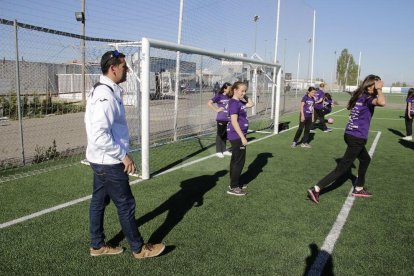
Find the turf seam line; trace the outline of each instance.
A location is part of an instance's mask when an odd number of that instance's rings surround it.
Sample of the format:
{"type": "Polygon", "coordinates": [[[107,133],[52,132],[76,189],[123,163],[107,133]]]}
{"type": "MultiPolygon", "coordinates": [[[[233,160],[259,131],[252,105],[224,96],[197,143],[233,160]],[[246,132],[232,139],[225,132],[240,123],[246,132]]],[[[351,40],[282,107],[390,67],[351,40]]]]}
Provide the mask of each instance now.
{"type": "MultiPolygon", "coordinates": [[[[343,227],[346,222],[348,216],[353,205],[354,199],[356,198],[352,196],[353,186],[348,194],[348,195],[346,200],[341,209],[333,226],[327,236],[315,261],[306,275],[322,275],[325,265],[331,256],[336,242],[338,239],[343,227]]],[[[369,151],[370,158],[372,158],[381,135],[381,131],[377,131],[377,134],[373,142],[369,151]]]]}

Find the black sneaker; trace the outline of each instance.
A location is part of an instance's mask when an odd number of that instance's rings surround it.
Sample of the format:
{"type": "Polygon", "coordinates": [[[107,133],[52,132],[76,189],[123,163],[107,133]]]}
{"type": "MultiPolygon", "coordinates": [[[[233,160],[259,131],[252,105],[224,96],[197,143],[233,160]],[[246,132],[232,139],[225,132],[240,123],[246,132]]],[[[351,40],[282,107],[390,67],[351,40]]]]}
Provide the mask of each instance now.
{"type": "Polygon", "coordinates": [[[308,196],[314,203],[319,203],[319,192],[316,192],[315,188],[312,188],[307,190],[308,196]]]}
{"type": "Polygon", "coordinates": [[[227,192],[227,194],[238,196],[245,196],[246,194],[247,193],[240,188],[238,186],[237,188],[229,189],[227,192]]]}
{"type": "Polygon", "coordinates": [[[357,191],[354,187],[353,193],[352,191],[352,196],[357,197],[372,197],[372,194],[367,191],[364,189],[363,189],[359,191],[357,191]]]}

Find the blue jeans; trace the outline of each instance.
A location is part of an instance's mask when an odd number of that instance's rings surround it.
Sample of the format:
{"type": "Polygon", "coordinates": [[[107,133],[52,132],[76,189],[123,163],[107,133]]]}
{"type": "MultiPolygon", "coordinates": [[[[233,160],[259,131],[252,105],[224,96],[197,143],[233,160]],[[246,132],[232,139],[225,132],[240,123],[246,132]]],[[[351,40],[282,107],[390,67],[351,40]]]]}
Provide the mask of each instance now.
{"type": "Polygon", "coordinates": [[[124,171],[124,167],[123,163],[111,165],[90,164],[94,173],[93,180],[93,192],[89,210],[91,243],[91,247],[95,248],[99,248],[105,244],[105,237],[103,225],[105,209],[112,199],[117,209],[119,220],[124,234],[133,252],[139,252],[143,244],[143,239],[138,229],[135,217],[135,212],[136,204],[130,188],[128,175],[124,171]]]}

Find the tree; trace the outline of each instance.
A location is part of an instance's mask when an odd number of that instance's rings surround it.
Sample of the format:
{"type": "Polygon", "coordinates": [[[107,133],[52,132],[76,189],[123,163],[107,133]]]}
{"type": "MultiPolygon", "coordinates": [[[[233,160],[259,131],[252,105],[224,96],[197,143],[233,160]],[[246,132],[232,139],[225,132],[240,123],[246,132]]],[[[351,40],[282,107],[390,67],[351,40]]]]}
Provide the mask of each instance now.
{"type": "Polygon", "coordinates": [[[396,87],[407,87],[407,86],[406,82],[402,82],[402,83],[398,81],[391,84],[393,85],[391,86],[396,87]]]}
{"type": "Polygon", "coordinates": [[[348,49],[343,49],[337,61],[337,83],[339,83],[344,89],[346,84],[347,85],[357,85],[358,71],[358,66],[355,62],[353,56],[348,51],[348,49]]]}

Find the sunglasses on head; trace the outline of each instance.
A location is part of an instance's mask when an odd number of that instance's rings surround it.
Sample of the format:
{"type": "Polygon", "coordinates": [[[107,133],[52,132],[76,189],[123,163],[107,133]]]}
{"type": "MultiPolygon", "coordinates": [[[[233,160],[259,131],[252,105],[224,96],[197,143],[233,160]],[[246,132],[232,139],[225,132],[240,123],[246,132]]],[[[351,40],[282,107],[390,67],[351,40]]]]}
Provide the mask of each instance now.
{"type": "Polygon", "coordinates": [[[113,58],[117,58],[116,59],[120,57],[120,52],[117,50],[115,50],[111,52],[110,56],[108,56],[108,57],[105,63],[104,62],[104,67],[106,66],[109,61],[113,58]]]}
{"type": "Polygon", "coordinates": [[[110,58],[116,57],[114,58],[119,58],[120,54],[118,51],[119,50],[116,50],[112,51],[110,58]]]}

